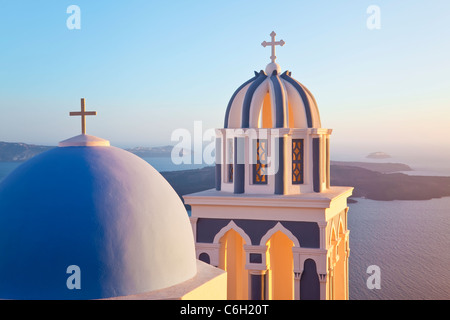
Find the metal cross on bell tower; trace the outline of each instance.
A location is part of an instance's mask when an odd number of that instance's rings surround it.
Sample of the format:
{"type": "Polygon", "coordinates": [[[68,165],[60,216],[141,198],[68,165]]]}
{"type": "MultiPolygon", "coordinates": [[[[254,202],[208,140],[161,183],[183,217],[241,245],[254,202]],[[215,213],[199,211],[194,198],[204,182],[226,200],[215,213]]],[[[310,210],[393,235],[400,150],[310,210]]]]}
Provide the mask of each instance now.
{"type": "Polygon", "coordinates": [[[277,45],[284,46],[285,42],[283,40],[277,41],[275,41],[275,38],[276,34],[273,30],[271,34],[270,33],[271,38],[271,42],[268,42],[264,41],[260,44],[264,47],[269,46],[271,46],[271,55],[270,60],[271,58],[272,63],[275,63],[276,57],[275,52],[275,48],[277,45]]]}

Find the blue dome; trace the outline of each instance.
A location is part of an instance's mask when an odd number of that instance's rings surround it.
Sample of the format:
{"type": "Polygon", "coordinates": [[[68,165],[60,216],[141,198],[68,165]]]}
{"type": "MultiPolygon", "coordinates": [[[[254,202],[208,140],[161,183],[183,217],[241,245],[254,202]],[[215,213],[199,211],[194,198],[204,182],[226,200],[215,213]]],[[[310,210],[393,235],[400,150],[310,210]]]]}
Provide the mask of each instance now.
{"type": "Polygon", "coordinates": [[[181,200],[166,180],[149,164],[135,155],[115,147],[58,147],[38,155],[20,166],[0,184],[0,299],[96,299],[122,296],[147,292],[169,287],[194,277],[197,271],[193,235],[188,216],[181,200]],[[81,289],[69,289],[66,283],[71,274],[66,269],[73,265],[79,266],[81,289]]]}
{"type": "Polygon", "coordinates": [[[291,72],[287,71],[280,75],[276,69],[271,74],[267,74],[263,71],[255,72],[255,76],[243,84],[235,91],[230,100],[225,115],[224,128],[321,128],[321,124],[320,117],[316,101],[311,92],[301,83],[291,77],[291,72]]]}

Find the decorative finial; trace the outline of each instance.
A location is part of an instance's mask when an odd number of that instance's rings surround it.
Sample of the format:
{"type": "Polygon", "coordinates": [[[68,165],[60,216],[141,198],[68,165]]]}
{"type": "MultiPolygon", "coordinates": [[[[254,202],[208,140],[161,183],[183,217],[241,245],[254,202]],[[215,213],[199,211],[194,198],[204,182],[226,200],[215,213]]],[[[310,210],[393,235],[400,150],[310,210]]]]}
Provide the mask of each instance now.
{"type": "Polygon", "coordinates": [[[280,45],[280,46],[284,46],[285,42],[283,40],[277,41],[275,41],[275,38],[276,34],[273,30],[271,34],[270,33],[271,38],[271,42],[267,42],[265,41],[260,44],[264,47],[269,46],[273,47],[271,49],[271,56],[270,58],[272,63],[275,63],[276,58],[275,51],[275,46],[280,45]]]}
{"type": "Polygon", "coordinates": [[[81,126],[83,136],[84,135],[86,134],[86,125],[85,116],[96,115],[97,115],[97,112],[95,111],[85,111],[85,100],[83,97],[81,100],[81,112],[70,112],[70,116],[81,116],[82,121],[81,126]]]}

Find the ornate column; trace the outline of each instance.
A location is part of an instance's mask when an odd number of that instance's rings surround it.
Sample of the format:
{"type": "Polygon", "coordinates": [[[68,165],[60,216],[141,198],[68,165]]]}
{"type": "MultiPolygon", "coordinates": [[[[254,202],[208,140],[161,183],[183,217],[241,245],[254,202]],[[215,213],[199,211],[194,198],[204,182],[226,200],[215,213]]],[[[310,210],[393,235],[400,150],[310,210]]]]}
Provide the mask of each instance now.
{"type": "Polygon", "coordinates": [[[320,248],[323,249],[327,249],[326,238],[326,229],[328,222],[326,221],[321,221],[317,223],[319,224],[318,225],[320,230],[320,248]]]}
{"type": "Polygon", "coordinates": [[[216,132],[215,151],[216,155],[215,156],[215,186],[217,191],[221,191],[222,175],[222,137],[217,137],[217,133],[216,132]]]}
{"type": "Polygon", "coordinates": [[[276,152],[278,153],[278,157],[276,161],[278,161],[278,169],[275,175],[275,188],[274,193],[280,195],[282,195],[286,193],[284,180],[285,176],[284,144],[285,141],[284,136],[280,136],[275,138],[275,144],[276,152]]]}
{"type": "Polygon", "coordinates": [[[294,300],[300,300],[300,281],[302,273],[302,271],[295,271],[294,269],[294,300]]]}
{"type": "Polygon", "coordinates": [[[345,299],[348,300],[349,298],[349,281],[348,264],[350,251],[349,244],[349,230],[347,230],[345,237],[345,259],[344,263],[345,273],[345,291],[346,289],[345,295],[345,299]]]}
{"type": "Polygon", "coordinates": [[[234,187],[234,194],[240,194],[245,193],[245,137],[234,137],[234,175],[233,179],[234,187]]]}
{"type": "Polygon", "coordinates": [[[331,299],[330,295],[328,291],[330,291],[331,291],[331,281],[328,281],[328,290],[327,289],[327,280],[331,280],[331,276],[330,279],[326,279],[328,278],[326,273],[321,273],[320,275],[319,273],[320,292],[320,300],[324,300],[331,299]]]}
{"type": "MultiPolygon", "coordinates": [[[[192,216],[188,219],[190,219],[191,226],[193,231],[194,240],[196,243],[196,237],[197,233],[196,231],[197,227],[197,223],[198,217],[192,217],[192,216]]],[[[191,213],[192,215],[192,212],[191,213]]]]}
{"type": "Polygon", "coordinates": [[[303,272],[304,265],[304,261],[301,260],[301,252],[302,248],[293,246],[292,250],[293,258],[293,262],[294,284],[294,300],[300,300],[300,286],[301,276],[303,272]]]}

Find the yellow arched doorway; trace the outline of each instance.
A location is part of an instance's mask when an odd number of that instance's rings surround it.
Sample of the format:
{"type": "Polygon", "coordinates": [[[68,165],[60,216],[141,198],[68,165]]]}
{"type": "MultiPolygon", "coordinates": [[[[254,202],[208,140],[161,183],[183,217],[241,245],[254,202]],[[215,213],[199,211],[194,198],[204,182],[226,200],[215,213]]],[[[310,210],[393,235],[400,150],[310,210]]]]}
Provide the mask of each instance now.
{"type": "Polygon", "coordinates": [[[222,236],[219,242],[220,244],[219,267],[227,272],[227,296],[229,300],[244,300],[248,299],[248,272],[245,268],[245,264],[246,260],[244,248],[243,247],[245,243],[244,239],[241,237],[239,233],[232,229],[231,229],[222,236]]]}
{"type": "Polygon", "coordinates": [[[270,300],[294,300],[294,286],[293,263],[293,257],[292,248],[294,244],[285,234],[280,231],[276,231],[269,239],[266,243],[267,247],[266,260],[268,267],[266,278],[267,284],[266,298],[270,300]]]}

